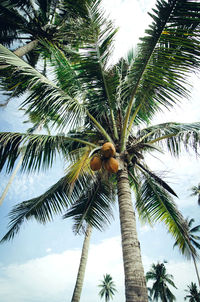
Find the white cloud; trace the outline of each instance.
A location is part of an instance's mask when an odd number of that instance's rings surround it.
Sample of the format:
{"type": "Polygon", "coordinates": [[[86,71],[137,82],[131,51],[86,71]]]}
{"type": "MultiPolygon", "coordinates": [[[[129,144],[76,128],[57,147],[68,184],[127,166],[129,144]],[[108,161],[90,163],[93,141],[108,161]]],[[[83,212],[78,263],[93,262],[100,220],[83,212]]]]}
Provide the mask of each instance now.
{"type": "Polygon", "coordinates": [[[144,28],[147,28],[150,23],[152,22],[151,19],[147,13],[153,6],[156,0],[149,0],[148,2],[144,1],[142,3],[130,0],[123,0],[125,1],[117,0],[109,0],[111,1],[104,0],[103,5],[108,13],[110,14],[111,19],[115,21],[116,26],[120,28],[116,36],[116,41],[115,45],[114,58],[117,58],[125,55],[129,49],[136,46],[139,40],[139,37],[144,36],[144,28]]]}
{"type": "MultiPolygon", "coordinates": [[[[52,254],[41,258],[33,259],[22,264],[13,264],[6,266],[1,266],[0,281],[0,301],[5,302],[15,301],[16,302],[38,302],[49,301],[54,302],[69,301],[73,290],[81,252],[80,250],[68,250],[59,254],[52,254]]],[[[118,291],[115,297],[115,302],[121,302],[124,298],[124,284],[121,245],[121,241],[119,237],[114,237],[105,240],[98,244],[92,244],[90,248],[88,263],[86,271],[86,275],[81,300],[83,302],[89,302],[98,301],[98,285],[102,279],[104,274],[108,273],[112,276],[118,291]]],[[[176,301],[183,301],[184,290],[188,284],[192,281],[196,282],[193,266],[190,262],[176,261],[177,262],[169,261],[167,268],[168,272],[174,275],[174,281],[178,288],[175,295],[181,299],[176,301]]],[[[144,253],[143,260],[145,271],[149,270],[152,263],[158,260],[163,261],[158,255],[156,259],[147,258],[144,253]]]]}

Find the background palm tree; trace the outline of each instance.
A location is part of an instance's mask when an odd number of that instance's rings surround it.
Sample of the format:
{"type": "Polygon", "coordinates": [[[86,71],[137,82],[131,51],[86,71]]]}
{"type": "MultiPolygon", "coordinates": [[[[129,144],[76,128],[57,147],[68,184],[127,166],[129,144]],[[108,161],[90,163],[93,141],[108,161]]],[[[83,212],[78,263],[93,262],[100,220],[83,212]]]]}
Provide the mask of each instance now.
{"type": "MultiPolygon", "coordinates": [[[[28,112],[35,112],[40,117],[59,115],[58,135],[53,136],[43,135],[31,135],[20,133],[0,133],[0,169],[7,163],[7,172],[11,171],[20,152],[20,144],[27,143],[22,166],[23,170],[33,171],[51,167],[58,151],[69,163],[66,175],[44,194],[16,206],[10,213],[10,228],[3,241],[10,239],[17,233],[24,220],[34,217],[41,222],[52,220],[53,214],[61,214],[75,199],[76,194],[86,188],[92,192],[94,188],[92,180],[88,186],[87,177],[95,177],[89,166],[91,154],[98,153],[105,164],[105,159],[100,149],[105,142],[110,142],[116,149],[115,159],[120,163],[117,175],[106,170],[104,164],[99,174],[102,179],[111,179],[118,191],[124,269],[126,302],[146,302],[148,298],[136,229],[135,213],[132,205],[131,188],[135,191],[136,205],[140,218],[147,222],[163,221],[176,240],[181,244],[188,238],[183,218],[176,206],[171,195],[177,196],[171,187],[148,167],[145,161],[146,154],[165,146],[174,156],[178,156],[182,148],[192,148],[196,152],[199,141],[200,123],[183,124],[179,123],[171,123],[149,126],[154,115],[164,107],[171,108],[177,100],[186,96],[188,92],[185,86],[187,74],[199,69],[199,34],[200,14],[197,1],[179,0],[157,2],[157,9],[152,16],[154,21],[139,45],[135,56],[132,52],[125,58],[121,58],[113,67],[108,64],[111,54],[112,41],[116,31],[112,24],[103,14],[100,5],[101,1],[94,1],[88,8],[90,32],[94,39],[83,46],[77,54],[72,52],[69,60],[68,53],[50,44],[48,49],[51,54],[50,59],[55,71],[55,81],[50,80],[2,46],[0,48],[0,64],[8,66],[16,85],[28,87],[30,94],[23,104],[28,112]]],[[[90,203],[80,203],[73,209],[77,211],[77,226],[83,222],[86,214],[88,223],[97,228],[109,209],[107,202],[94,204],[92,199],[90,203]]],[[[193,246],[187,241],[189,247],[193,252],[193,246]]]]}
{"type": "MultiPolygon", "coordinates": [[[[195,250],[198,249],[200,249],[200,244],[197,242],[200,241],[200,236],[199,236],[195,233],[199,233],[200,231],[200,225],[195,225],[197,226],[192,227],[193,222],[194,224],[194,219],[190,219],[188,217],[185,221],[186,226],[188,235],[188,239],[193,246],[195,250]]],[[[177,241],[176,241],[173,247],[178,246],[181,253],[188,258],[192,258],[194,263],[196,273],[199,285],[200,287],[200,279],[199,275],[196,261],[197,259],[197,253],[196,251],[195,255],[191,249],[188,249],[187,241],[180,246],[177,241]]]]}
{"type": "Polygon", "coordinates": [[[198,198],[198,203],[200,206],[200,184],[197,185],[199,186],[193,186],[191,189],[192,193],[191,196],[197,196],[198,198]]]}
{"type": "MultiPolygon", "coordinates": [[[[113,203],[113,191],[112,184],[107,185],[110,182],[104,183],[100,179],[95,182],[94,189],[93,191],[87,189],[81,192],[81,193],[78,197],[75,203],[76,206],[72,206],[67,212],[64,217],[66,218],[73,217],[74,221],[74,231],[76,234],[80,231],[79,222],[79,213],[85,213],[85,216],[80,218],[85,220],[86,224],[85,228],[81,227],[84,234],[84,239],[80,261],[78,272],[74,289],[71,302],[79,302],[80,300],[84,279],[85,275],[88,256],[89,247],[90,243],[90,239],[92,231],[92,226],[88,223],[88,217],[87,212],[98,210],[99,209],[95,207],[95,203],[107,203],[107,208],[110,208],[110,210],[106,212],[110,214],[106,217],[105,213],[103,218],[102,216],[102,221],[99,225],[103,229],[103,222],[109,222],[108,217],[113,217],[112,216],[111,206],[113,203]],[[85,208],[85,210],[82,209],[85,208]]],[[[93,184],[90,180],[90,186],[93,184]]]]}
{"type": "Polygon", "coordinates": [[[78,272],[76,281],[71,302],[79,302],[82,290],[84,279],[86,267],[88,256],[89,247],[92,228],[89,224],[86,229],[82,250],[78,272]]]}
{"type": "MultiPolygon", "coordinates": [[[[43,41],[48,41],[53,44],[62,49],[62,45],[68,45],[68,47],[76,47],[81,44],[83,40],[89,39],[89,34],[87,30],[87,11],[86,7],[89,0],[74,1],[48,0],[8,0],[0,2],[0,42],[7,47],[18,47],[13,53],[20,57],[25,56],[29,63],[34,67],[41,58],[43,61],[43,73],[46,73],[47,67],[47,62],[46,58],[49,54],[43,41]]],[[[1,107],[6,106],[13,97],[20,96],[26,89],[26,87],[20,87],[16,86],[12,93],[7,93],[9,96],[7,100],[0,105],[1,107]]],[[[2,81],[1,84],[6,91],[7,81],[2,81]]],[[[4,64],[1,68],[3,68],[2,75],[5,74],[4,64]]],[[[12,78],[9,76],[9,84],[12,84],[12,78]]]]}
{"type": "Polygon", "coordinates": [[[191,284],[187,286],[189,288],[186,290],[185,291],[189,293],[184,297],[184,300],[189,300],[189,302],[200,302],[200,293],[197,288],[197,285],[195,283],[191,282],[191,284]]]}
{"type": "Polygon", "coordinates": [[[100,297],[103,298],[105,297],[105,302],[108,302],[112,299],[114,295],[117,290],[116,291],[115,285],[110,274],[106,274],[105,276],[104,274],[103,280],[102,280],[100,285],[98,285],[101,289],[99,293],[100,297]]]}
{"type": "Polygon", "coordinates": [[[10,0],[6,1],[1,1],[0,8],[0,43],[6,46],[10,46],[13,44],[26,44],[15,52],[15,54],[21,57],[31,52],[31,54],[26,58],[34,65],[38,58],[40,53],[39,51],[32,51],[38,44],[41,48],[44,45],[40,45],[40,40],[47,40],[58,45],[75,45],[82,39],[86,39],[85,32],[82,25],[86,26],[87,12],[86,7],[88,0],[75,1],[45,0],[10,0]]]}
{"type": "Polygon", "coordinates": [[[164,263],[159,263],[159,262],[156,264],[152,264],[151,270],[146,273],[146,278],[147,282],[149,281],[153,281],[153,284],[150,291],[150,297],[153,297],[153,301],[159,301],[159,299],[163,302],[172,302],[176,300],[175,296],[173,294],[168,286],[169,285],[173,286],[175,289],[176,287],[173,281],[173,276],[169,274],[167,274],[166,269],[164,263]]]}

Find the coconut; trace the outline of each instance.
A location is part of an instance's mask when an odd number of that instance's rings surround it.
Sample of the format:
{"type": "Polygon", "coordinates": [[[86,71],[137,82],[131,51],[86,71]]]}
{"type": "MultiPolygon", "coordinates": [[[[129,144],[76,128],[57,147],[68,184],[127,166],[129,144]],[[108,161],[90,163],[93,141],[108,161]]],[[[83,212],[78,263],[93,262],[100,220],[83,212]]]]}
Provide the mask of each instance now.
{"type": "Polygon", "coordinates": [[[104,166],[107,171],[111,173],[116,173],[118,172],[119,164],[117,160],[115,158],[111,157],[110,158],[104,161],[104,166]]]}
{"type": "Polygon", "coordinates": [[[99,170],[102,166],[102,162],[100,157],[96,155],[91,159],[90,164],[90,168],[94,171],[95,171],[99,170]]]}
{"type": "Polygon", "coordinates": [[[101,149],[101,151],[102,155],[106,158],[113,157],[115,155],[116,151],[116,150],[113,144],[109,142],[105,142],[101,149]]]}

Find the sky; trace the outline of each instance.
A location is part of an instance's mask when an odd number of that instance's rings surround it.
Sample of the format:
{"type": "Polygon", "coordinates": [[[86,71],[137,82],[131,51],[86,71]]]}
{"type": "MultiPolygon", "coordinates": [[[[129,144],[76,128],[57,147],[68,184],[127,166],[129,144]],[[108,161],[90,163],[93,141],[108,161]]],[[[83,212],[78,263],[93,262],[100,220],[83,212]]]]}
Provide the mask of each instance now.
{"type": "MultiPolygon", "coordinates": [[[[72,229],[73,221],[55,217],[54,222],[45,225],[41,225],[32,220],[24,224],[18,235],[10,242],[0,245],[0,302],[44,302],[48,301],[55,302],[70,301],[74,287],[82,246],[83,236],[73,234],[72,229]]],[[[114,210],[115,218],[104,232],[93,230],[84,285],[81,298],[82,302],[100,301],[98,285],[106,273],[111,275],[118,291],[115,296],[113,302],[119,302],[124,301],[124,284],[120,232],[117,203],[114,210]]],[[[153,227],[142,225],[138,220],[137,228],[141,247],[142,259],[145,271],[149,270],[152,263],[159,261],[168,260],[166,266],[168,273],[173,275],[177,290],[172,290],[176,297],[178,302],[184,301],[185,289],[190,282],[197,282],[193,263],[182,257],[176,249],[173,249],[173,240],[162,224],[157,224],[153,227]]],[[[200,209],[197,203],[197,197],[190,197],[190,188],[199,183],[199,174],[200,166],[199,161],[194,154],[183,153],[179,159],[172,158],[168,155],[155,154],[149,157],[148,161],[153,171],[161,173],[177,194],[176,202],[184,217],[195,218],[195,225],[200,224],[200,209]]],[[[116,38],[114,58],[124,55],[128,49],[135,46],[139,37],[143,35],[145,29],[151,21],[147,13],[154,6],[155,0],[104,0],[104,7],[120,28],[116,38]]],[[[63,176],[65,166],[58,158],[51,170],[37,174],[18,174],[13,183],[0,209],[0,238],[5,234],[8,222],[8,214],[12,207],[19,202],[29,199],[42,193],[63,176]]],[[[194,75],[191,80],[193,85],[190,100],[185,100],[171,112],[163,112],[153,120],[154,124],[170,121],[183,122],[195,122],[200,120],[199,99],[200,92],[199,77],[194,75]]],[[[23,123],[25,119],[22,111],[18,111],[20,100],[15,99],[5,108],[0,108],[0,131],[25,131],[27,126],[23,123]]],[[[0,175],[0,195],[7,184],[9,177],[4,171],[0,175]]]]}

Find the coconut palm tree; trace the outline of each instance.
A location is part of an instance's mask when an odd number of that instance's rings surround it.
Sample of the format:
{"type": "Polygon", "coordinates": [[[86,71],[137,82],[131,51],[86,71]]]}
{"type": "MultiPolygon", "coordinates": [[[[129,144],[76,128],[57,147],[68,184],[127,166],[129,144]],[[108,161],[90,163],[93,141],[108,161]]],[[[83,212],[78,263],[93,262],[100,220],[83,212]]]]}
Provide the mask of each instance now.
{"type": "Polygon", "coordinates": [[[197,185],[199,186],[193,186],[191,189],[192,193],[191,196],[197,196],[198,198],[198,203],[200,206],[200,184],[197,185]]]}
{"type": "Polygon", "coordinates": [[[72,45],[83,39],[82,35],[86,38],[82,27],[87,25],[86,20],[87,19],[86,10],[87,0],[76,1],[44,0],[3,0],[0,4],[0,43],[8,47],[13,44],[26,43],[15,51],[15,54],[21,57],[28,54],[30,52],[32,53],[27,57],[32,64],[37,60],[40,53],[39,51],[35,52],[31,52],[36,46],[40,46],[40,40],[47,40],[58,45],[67,44],[72,45]]]}
{"type": "Polygon", "coordinates": [[[103,279],[100,285],[98,285],[101,289],[99,293],[99,294],[101,298],[105,297],[105,302],[109,302],[113,297],[116,291],[117,291],[115,287],[115,285],[110,274],[107,274],[103,276],[103,279]]]}
{"type": "Polygon", "coordinates": [[[85,273],[88,256],[89,247],[92,228],[90,225],[88,225],[86,230],[83,244],[79,267],[77,277],[75,286],[71,302],[76,302],[80,301],[80,298],[82,290],[85,273]]]}
{"type": "Polygon", "coordinates": [[[159,262],[156,264],[152,264],[151,270],[146,273],[146,277],[147,283],[150,279],[150,281],[154,281],[150,292],[150,296],[153,297],[153,301],[159,301],[159,299],[163,302],[172,302],[176,300],[175,296],[173,294],[170,289],[169,290],[168,284],[176,288],[176,287],[173,281],[173,276],[169,274],[167,274],[166,269],[164,263],[159,263],[159,262]]]}
{"type": "MultiPolygon", "coordinates": [[[[196,1],[182,0],[158,1],[156,9],[152,15],[153,22],[138,46],[137,53],[130,52],[126,58],[122,58],[112,66],[108,64],[111,57],[112,43],[116,31],[110,20],[106,18],[100,6],[101,1],[97,0],[87,6],[90,32],[94,39],[82,46],[79,52],[71,53],[70,61],[63,48],[63,51],[49,43],[50,58],[56,76],[50,80],[4,47],[0,46],[0,65],[6,65],[15,81],[15,85],[28,87],[30,94],[22,104],[28,112],[34,112],[40,117],[59,115],[58,135],[51,136],[16,133],[0,133],[0,169],[6,164],[8,173],[12,170],[20,152],[20,145],[25,143],[26,147],[22,164],[22,170],[31,171],[50,168],[58,153],[69,161],[66,175],[44,194],[16,206],[10,213],[10,228],[2,241],[12,239],[19,230],[23,221],[32,217],[41,222],[52,220],[53,214],[63,213],[80,191],[86,188],[95,192],[93,185],[88,186],[87,177],[98,174],[103,179],[110,179],[118,190],[117,194],[119,206],[125,281],[126,302],[147,302],[148,298],[137,233],[135,217],[131,196],[131,187],[135,193],[137,210],[140,218],[147,222],[163,221],[174,238],[182,245],[186,240],[189,248],[195,252],[187,237],[184,220],[172,198],[175,193],[167,183],[152,171],[145,161],[147,153],[157,151],[164,146],[172,155],[178,156],[183,148],[196,150],[199,143],[200,123],[185,124],[172,122],[149,126],[152,119],[162,108],[172,108],[177,101],[189,94],[186,85],[189,80],[186,75],[199,69],[200,60],[199,39],[199,27],[200,17],[199,6],[196,1]],[[103,164],[100,172],[91,171],[89,164],[95,154],[103,164]],[[106,141],[111,143],[112,159],[106,159],[103,146],[106,141]],[[119,164],[118,172],[116,168],[119,164]]],[[[95,204],[97,211],[89,207],[94,204],[80,202],[73,205],[73,210],[77,215],[77,227],[80,227],[87,213],[87,222],[98,228],[107,211],[108,203],[95,204]]]]}
{"type": "Polygon", "coordinates": [[[186,290],[184,290],[190,294],[187,294],[184,298],[184,300],[189,300],[189,302],[200,302],[200,293],[197,288],[197,285],[195,283],[191,282],[191,284],[187,286],[189,288],[186,290]]]}
{"type": "MultiPolygon", "coordinates": [[[[188,234],[188,239],[191,243],[193,245],[194,249],[200,249],[200,245],[198,242],[200,239],[200,238],[196,233],[200,232],[200,225],[196,225],[195,227],[192,227],[193,222],[196,220],[187,218],[185,221],[186,226],[188,234]]],[[[197,251],[195,254],[190,250],[192,249],[188,249],[187,242],[180,246],[177,241],[176,243],[175,241],[174,247],[177,246],[178,246],[181,253],[188,258],[192,258],[194,264],[197,277],[199,284],[200,287],[200,279],[198,271],[196,262],[197,258],[197,251]]]]}
{"type": "MultiPolygon", "coordinates": [[[[46,57],[49,55],[47,50],[43,41],[48,41],[61,48],[64,45],[77,48],[77,46],[81,44],[83,39],[88,39],[90,35],[88,34],[87,27],[87,12],[86,7],[88,0],[75,0],[71,1],[61,0],[6,0],[0,2],[0,43],[7,47],[16,48],[13,53],[20,57],[25,57],[32,66],[35,66],[39,59],[42,59],[43,63],[43,74],[48,69],[46,57]]],[[[7,92],[8,97],[7,100],[0,104],[1,107],[6,106],[12,98],[20,95],[26,91],[26,87],[19,87],[17,85],[11,93],[7,92]]],[[[2,79],[1,84],[7,91],[7,82],[2,79]]],[[[5,74],[4,64],[0,69],[0,73],[5,74]]],[[[9,84],[12,84],[12,78],[9,76],[9,84]]]]}

